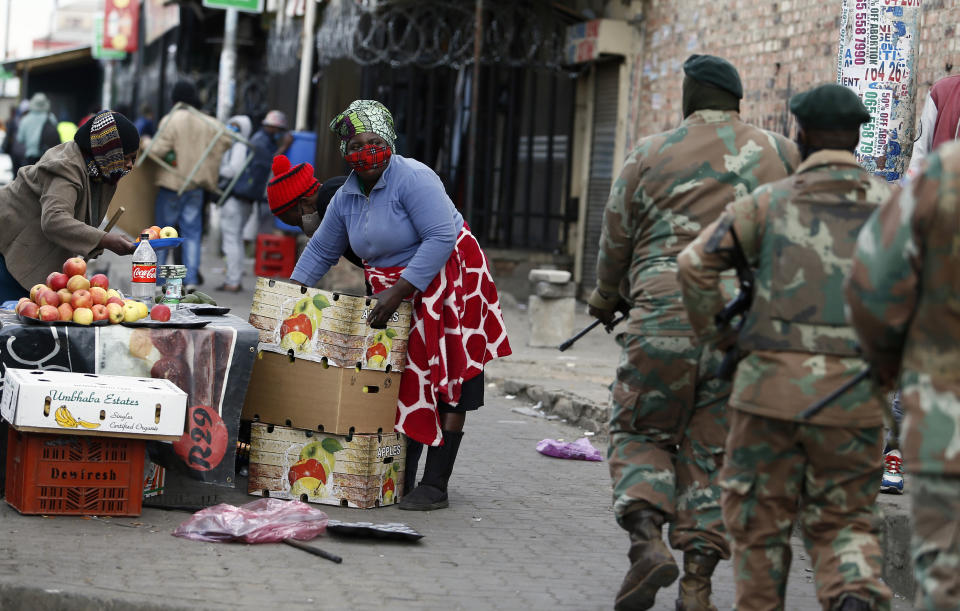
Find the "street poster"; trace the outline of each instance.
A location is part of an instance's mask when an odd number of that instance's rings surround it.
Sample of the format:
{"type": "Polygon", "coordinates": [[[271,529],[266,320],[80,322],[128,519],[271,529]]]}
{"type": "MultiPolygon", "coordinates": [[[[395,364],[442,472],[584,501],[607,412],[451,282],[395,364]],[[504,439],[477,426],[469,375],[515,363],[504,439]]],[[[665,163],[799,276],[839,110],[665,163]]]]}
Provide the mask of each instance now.
{"type": "Polygon", "coordinates": [[[126,52],[109,49],[105,49],[103,45],[104,25],[104,20],[103,16],[96,16],[93,18],[94,40],[91,54],[94,59],[103,60],[120,60],[126,58],[126,52]]]}
{"type": "Polygon", "coordinates": [[[133,52],[137,50],[138,46],[139,16],[139,2],[132,0],[106,0],[104,9],[103,48],[120,51],[133,52]]]}
{"type": "Polygon", "coordinates": [[[871,115],[873,121],[862,126],[857,158],[864,168],[892,182],[898,181],[904,176],[911,155],[915,128],[916,56],[919,39],[922,0],[842,0],[837,83],[850,88],[858,94],[871,115]]]}

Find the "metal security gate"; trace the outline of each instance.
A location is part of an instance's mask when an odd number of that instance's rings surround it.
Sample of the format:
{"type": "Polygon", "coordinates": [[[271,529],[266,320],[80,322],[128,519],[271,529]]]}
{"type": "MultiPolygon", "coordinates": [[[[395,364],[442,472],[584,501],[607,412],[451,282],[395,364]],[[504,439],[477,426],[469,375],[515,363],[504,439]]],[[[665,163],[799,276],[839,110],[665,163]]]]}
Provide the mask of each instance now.
{"type": "Polygon", "coordinates": [[[581,288],[588,293],[596,286],[596,271],[604,208],[610,192],[617,162],[614,158],[618,104],[619,73],[620,65],[616,60],[595,64],[594,110],[593,115],[593,137],[591,146],[589,179],[587,196],[581,288]]]}
{"type": "MultiPolygon", "coordinates": [[[[577,211],[568,205],[569,144],[574,112],[575,80],[564,72],[487,64],[481,68],[473,205],[469,224],[483,246],[555,252],[564,249],[569,222],[576,220],[577,211]]],[[[363,68],[363,95],[384,102],[393,113],[398,135],[398,153],[418,160],[433,168],[441,177],[452,200],[462,212],[466,206],[468,182],[469,135],[472,69],[391,67],[380,64],[363,68]]]]}

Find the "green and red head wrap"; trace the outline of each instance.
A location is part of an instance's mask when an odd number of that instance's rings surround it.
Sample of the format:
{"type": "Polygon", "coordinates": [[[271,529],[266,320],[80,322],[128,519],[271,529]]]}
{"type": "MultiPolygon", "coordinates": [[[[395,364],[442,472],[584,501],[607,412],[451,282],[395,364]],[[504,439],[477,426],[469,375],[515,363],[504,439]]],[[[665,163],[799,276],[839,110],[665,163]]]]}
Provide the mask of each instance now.
{"type": "Polygon", "coordinates": [[[391,151],[395,152],[395,145],[396,135],[393,118],[389,110],[380,102],[373,100],[356,100],[333,119],[330,125],[331,131],[339,137],[341,154],[346,154],[346,146],[349,140],[358,134],[368,132],[375,133],[386,141],[391,151]]]}

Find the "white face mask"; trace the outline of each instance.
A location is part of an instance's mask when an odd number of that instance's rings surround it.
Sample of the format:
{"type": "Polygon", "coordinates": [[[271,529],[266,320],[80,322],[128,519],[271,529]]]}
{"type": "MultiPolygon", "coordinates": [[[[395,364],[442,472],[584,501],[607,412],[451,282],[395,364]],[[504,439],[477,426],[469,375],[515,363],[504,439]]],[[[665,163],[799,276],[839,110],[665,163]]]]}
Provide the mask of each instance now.
{"type": "Polygon", "coordinates": [[[318,228],[321,220],[318,212],[314,212],[309,214],[302,214],[301,219],[302,229],[307,236],[312,236],[318,228]]]}

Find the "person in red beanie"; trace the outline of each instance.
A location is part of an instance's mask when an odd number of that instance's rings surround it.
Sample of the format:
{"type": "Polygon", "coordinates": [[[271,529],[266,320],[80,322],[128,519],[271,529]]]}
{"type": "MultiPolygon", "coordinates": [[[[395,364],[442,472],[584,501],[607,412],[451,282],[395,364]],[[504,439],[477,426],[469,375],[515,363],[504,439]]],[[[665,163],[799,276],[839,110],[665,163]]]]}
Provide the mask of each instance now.
{"type": "MultiPolygon", "coordinates": [[[[268,204],[272,213],[288,225],[300,227],[308,237],[312,237],[318,227],[333,196],[346,180],[344,176],[333,177],[321,184],[315,179],[313,166],[308,163],[302,163],[292,167],[289,159],[284,155],[277,155],[273,161],[272,169],[274,176],[267,185],[268,204]]],[[[342,256],[355,265],[362,268],[364,263],[353,251],[348,244],[342,256]]]]}

